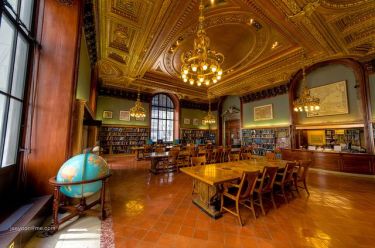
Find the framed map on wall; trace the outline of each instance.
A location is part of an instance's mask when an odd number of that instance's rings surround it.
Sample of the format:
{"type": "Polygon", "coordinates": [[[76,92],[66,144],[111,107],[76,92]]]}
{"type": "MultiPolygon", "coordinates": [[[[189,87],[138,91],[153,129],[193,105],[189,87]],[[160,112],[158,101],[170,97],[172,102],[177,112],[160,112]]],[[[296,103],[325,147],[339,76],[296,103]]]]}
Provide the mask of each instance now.
{"type": "Polygon", "coordinates": [[[254,107],[254,121],[271,120],[273,119],[273,115],[272,104],[267,104],[269,105],[266,105],[254,107]]]}
{"type": "Polygon", "coordinates": [[[307,117],[327,116],[332,115],[348,114],[349,113],[347,92],[347,88],[346,81],[337,82],[322,86],[309,89],[311,95],[320,99],[320,110],[312,112],[307,112],[307,117]]]}
{"type": "Polygon", "coordinates": [[[119,120],[126,121],[130,121],[130,111],[120,111],[119,118],[119,120]]]}

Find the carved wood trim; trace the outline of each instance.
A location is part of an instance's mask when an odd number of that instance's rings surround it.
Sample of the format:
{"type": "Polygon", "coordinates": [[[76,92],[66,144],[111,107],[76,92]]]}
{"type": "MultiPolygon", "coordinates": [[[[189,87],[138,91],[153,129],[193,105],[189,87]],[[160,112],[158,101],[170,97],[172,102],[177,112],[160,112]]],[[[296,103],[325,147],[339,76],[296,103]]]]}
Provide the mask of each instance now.
{"type": "Polygon", "coordinates": [[[67,6],[72,6],[74,2],[74,0],[57,0],[59,3],[67,6]]]}

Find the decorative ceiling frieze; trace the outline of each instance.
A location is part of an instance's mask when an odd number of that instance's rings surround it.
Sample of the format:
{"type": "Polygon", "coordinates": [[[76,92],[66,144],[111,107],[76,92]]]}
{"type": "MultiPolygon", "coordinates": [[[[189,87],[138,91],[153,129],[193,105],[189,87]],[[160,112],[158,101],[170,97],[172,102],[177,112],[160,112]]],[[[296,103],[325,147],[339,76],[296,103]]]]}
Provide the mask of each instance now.
{"type": "Polygon", "coordinates": [[[198,0],[185,1],[159,0],[98,0],[100,46],[99,76],[105,84],[132,90],[141,85],[143,91],[152,93],[164,91],[178,95],[180,99],[185,99],[207,101],[208,91],[216,96],[231,95],[250,95],[247,93],[262,91],[266,88],[272,89],[288,82],[292,75],[303,66],[302,54],[306,54],[309,64],[339,58],[351,58],[361,61],[370,61],[375,55],[375,1],[371,0],[236,0],[217,1],[213,6],[209,0],[205,1],[205,29],[211,40],[211,48],[223,52],[225,59],[223,65],[224,73],[222,81],[207,88],[191,86],[180,79],[180,57],[183,52],[192,48],[198,21],[198,0]]]}

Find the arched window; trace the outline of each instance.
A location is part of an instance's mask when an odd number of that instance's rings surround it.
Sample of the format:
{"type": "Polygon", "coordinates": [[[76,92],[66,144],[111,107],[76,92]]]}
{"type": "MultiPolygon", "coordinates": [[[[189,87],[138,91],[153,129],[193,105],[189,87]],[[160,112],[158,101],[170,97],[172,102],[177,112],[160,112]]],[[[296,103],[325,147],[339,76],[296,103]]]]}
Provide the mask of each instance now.
{"type": "Polygon", "coordinates": [[[171,99],[167,95],[163,94],[158,94],[153,97],[151,107],[152,108],[151,113],[151,139],[154,141],[162,140],[165,142],[173,142],[174,116],[174,105],[171,99]]]}

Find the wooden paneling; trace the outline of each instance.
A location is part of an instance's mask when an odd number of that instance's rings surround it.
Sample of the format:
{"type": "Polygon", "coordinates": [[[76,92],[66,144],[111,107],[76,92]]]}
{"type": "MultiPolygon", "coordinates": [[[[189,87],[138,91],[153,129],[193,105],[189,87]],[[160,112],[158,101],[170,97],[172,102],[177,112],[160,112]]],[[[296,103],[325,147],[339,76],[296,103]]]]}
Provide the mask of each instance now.
{"type": "Polygon", "coordinates": [[[345,172],[351,173],[366,174],[373,174],[373,161],[374,163],[373,157],[375,156],[367,155],[361,155],[347,154],[343,154],[342,157],[342,171],[345,172]]]}
{"type": "Polygon", "coordinates": [[[35,79],[33,83],[37,83],[35,104],[33,110],[33,116],[32,125],[27,127],[30,137],[30,154],[26,154],[24,161],[27,174],[27,190],[33,195],[52,194],[52,189],[48,183],[48,179],[56,174],[61,165],[68,159],[71,154],[70,142],[73,100],[75,97],[76,69],[78,65],[77,60],[77,51],[80,29],[81,1],[74,1],[70,7],[55,0],[46,0],[40,1],[38,31],[38,39],[41,45],[39,53],[39,60],[33,62],[39,64],[37,71],[33,71],[35,79]]]}
{"type": "Polygon", "coordinates": [[[334,171],[362,174],[375,174],[374,168],[375,166],[375,155],[363,154],[340,153],[328,152],[322,152],[301,150],[287,149],[283,149],[282,152],[282,158],[288,160],[312,160],[312,168],[316,168],[334,171]]]}

